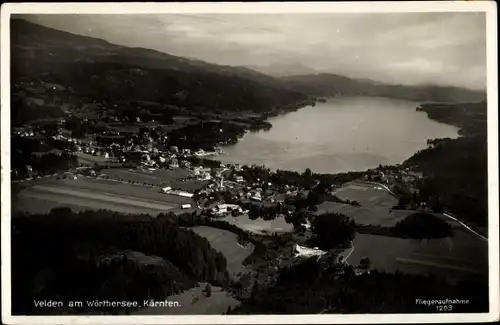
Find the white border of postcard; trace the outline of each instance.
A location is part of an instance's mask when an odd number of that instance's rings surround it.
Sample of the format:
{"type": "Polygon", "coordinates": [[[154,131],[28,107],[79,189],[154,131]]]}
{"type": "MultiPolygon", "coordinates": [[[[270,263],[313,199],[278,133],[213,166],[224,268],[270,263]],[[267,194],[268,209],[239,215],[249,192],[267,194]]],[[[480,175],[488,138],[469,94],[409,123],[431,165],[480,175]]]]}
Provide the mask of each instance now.
{"type": "Polygon", "coordinates": [[[179,324],[241,324],[342,323],[392,323],[483,322],[499,320],[499,241],[498,192],[498,118],[497,33],[496,1],[446,1],[384,2],[374,1],[372,2],[342,2],[236,3],[37,3],[3,3],[1,11],[1,135],[2,189],[1,193],[2,217],[2,322],[8,324],[179,324]],[[487,19],[487,73],[488,136],[489,242],[489,283],[490,313],[472,314],[399,314],[345,315],[341,314],[323,315],[288,315],[212,316],[196,315],[184,316],[11,316],[10,281],[11,277],[10,260],[10,141],[10,59],[10,28],[9,23],[11,14],[96,14],[205,13],[317,13],[434,12],[474,12],[485,12],[487,19]]]}

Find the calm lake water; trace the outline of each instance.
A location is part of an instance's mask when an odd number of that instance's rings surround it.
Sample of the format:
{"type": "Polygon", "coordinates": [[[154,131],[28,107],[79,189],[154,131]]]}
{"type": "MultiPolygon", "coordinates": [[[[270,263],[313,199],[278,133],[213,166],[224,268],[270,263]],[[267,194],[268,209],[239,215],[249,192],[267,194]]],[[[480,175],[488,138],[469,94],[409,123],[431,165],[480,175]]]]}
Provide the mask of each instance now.
{"type": "Polygon", "coordinates": [[[319,173],[334,173],[352,171],[360,171],[376,167],[380,164],[385,165],[401,163],[419,150],[425,148],[427,139],[448,137],[453,138],[458,137],[458,128],[430,120],[424,112],[417,112],[416,108],[421,103],[411,101],[369,97],[331,98],[325,103],[319,103],[314,107],[308,106],[295,112],[269,119],[273,126],[270,131],[263,131],[246,134],[237,144],[223,147],[225,154],[216,158],[226,163],[253,164],[263,164],[272,169],[303,171],[307,168],[319,173]]]}

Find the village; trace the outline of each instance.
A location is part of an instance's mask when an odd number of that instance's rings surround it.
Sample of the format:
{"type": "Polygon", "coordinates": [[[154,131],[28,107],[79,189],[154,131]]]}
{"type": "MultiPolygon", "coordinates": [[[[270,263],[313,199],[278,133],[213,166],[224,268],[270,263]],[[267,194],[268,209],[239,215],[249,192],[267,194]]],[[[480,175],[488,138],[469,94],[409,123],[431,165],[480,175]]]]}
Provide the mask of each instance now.
{"type": "MultiPolygon", "coordinates": [[[[259,180],[250,182],[244,177],[247,171],[255,166],[224,164],[211,159],[224,153],[218,145],[212,151],[198,150],[168,146],[168,134],[153,128],[142,128],[138,134],[127,131],[104,130],[98,134],[86,134],[84,138],[73,137],[72,132],[65,128],[66,120],[61,118],[55,128],[37,127],[20,127],[12,129],[12,134],[23,139],[37,141],[41,144],[46,144],[50,150],[33,152],[31,154],[35,160],[48,154],[57,155],[68,154],[77,156],[78,166],[65,172],[61,177],[70,178],[85,176],[104,178],[112,178],[106,171],[125,168],[148,174],[164,170],[180,175],[181,182],[174,184],[168,184],[168,179],[160,184],[148,184],[147,177],[142,181],[143,185],[156,185],[161,192],[196,199],[197,208],[213,216],[236,215],[247,213],[252,204],[272,207],[285,201],[287,197],[307,196],[308,191],[299,186],[287,185],[283,186],[259,180]],[[198,186],[188,189],[181,185],[187,181],[198,181],[198,186]]],[[[368,171],[358,180],[383,186],[390,191],[403,183],[410,192],[417,191],[415,184],[423,175],[405,168],[379,166],[379,168],[368,171]]],[[[28,180],[43,176],[36,172],[31,165],[27,165],[25,177],[20,179],[18,170],[13,169],[13,182],[28,180]]],[[[183,209],[194,208],[188,204],[184,204],[183,209]]],[[[288,209],[285,213],[293,213],[293,209],[288,209]]],[[[274,171],[268,171],[271,176],[274,171]]]]}
{"type": "MultiPolygon", "coordinates": [[[[106,200],[105,204],[98,203],[92,204],[117,211],[129,211],[128,204],[132,204],[137,211],[150,211],[154,214],[172,212],[178,214],[194,212],[215,220],[223,220],[244,230],[263,234],[284,233],[292,231],[296,226],[309,231],[311,224],[307,217],[299,222],[293,221],[296,215],[313,215],[324,212],[323,207],[332,204],[328,200],[319,206],[306,204],[307,210],[302,205],[295,202],[307,199],[312,189],[295,182],[282,181],[278,183],[272,180],[276,172],[260,166],[221,163],[215,159],[224,153],[222,147],[226,142],[223,137],[209,150],[193,147],[193,141],[184,147],[172,145],[172,131],[190,127],[195,128],[203,125],[192,123],[189,117],[177,116],[167,125],[156,122],[152,117],[143,122],[140,117],[114,116],[98,104],[89,104],[79,109],[73,108],[65,112],[66,117],[12,128],[12,137],[19,139],[21,144],[35,142],[38,149],[28,151],[25,170],[12,168],[13,184],[50,177],[65,182],[62,188],[70,190],[77,188],[78,194],[86,199],[77,204],[88,205],[90,196],[80,191],[87,189],[103,194],[100,200],[106,200]],[[68,164],[64,163],[56,170],[49,161],[41,168],[39,162],[49,158],[55,161],[77,159],[68,164]],[[118,205],[115,197],[108,196],[109,190],[116,195],[131,196],[132,201],[123,200],[118,205]],[[265,179],[252,176],[256,169],[265,170],[265,179]],[[124,185],[110,187],[111,182],[124,185]],[[155,208],[150,210],[153,198],[155,208]]],[[[379,167],[356,175],[353,179],[389,192],[395,197],[401,193],[401,186],[410,193],[416,192],[416,184],[422,175],[402,166],[379,167]]],[[[45,98],[45,102],[61,105],[56,95],[65,89],[60,85],[45,84],[30,90],[32,95],[45,98]]],[[[294,248],[294,257],[324,256],[325,251],[297,243],[294,248]]],[[[342,184],[330,184],[327,190],[335,200],[333,204],[360,206],[357,201],[342,200],[335,195],[337,188],[342,184]]],[[[59,206],[60,197],[54,200],[53,206],[59,206]]],[[[35,191],[30,199],[43,195],[35,191]]],[[[222,128],[215,133],[225,133],[222,128]]],[[[313,188],[320,183],[317,179],[313,188]]],[[[181,133],[181,140],[187,140],[181,133]]],[[[33,105],[41,104],[35,101],[33,105]]]]}

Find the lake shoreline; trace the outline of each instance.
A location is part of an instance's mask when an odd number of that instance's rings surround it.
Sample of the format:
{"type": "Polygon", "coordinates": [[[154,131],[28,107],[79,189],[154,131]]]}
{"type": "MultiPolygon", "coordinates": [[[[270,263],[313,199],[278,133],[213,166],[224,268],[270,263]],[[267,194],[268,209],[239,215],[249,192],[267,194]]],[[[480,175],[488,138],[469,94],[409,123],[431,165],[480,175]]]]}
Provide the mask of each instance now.
{"type": "MultiPolygon", "coordinates": [[[[271,128],[265,131],[266,137],[262,137],[262,130],[255,132],[246,132],[234,143],[221,145],[222,153],[206,157],[210,159],[217,159],[223,163],[247,165],[263,165],[273,170],[286,170],[300,172],[308,168],[317,173],[326,174],[333,174],[351,172],[362,172],[375,168],[380,165],[390,166],[403,164],[419,151],[426,148],[425,141],[433,138],[455,138],[462,137],[456,125],[442,122],[432,118],[426,114],[421,114],[417,109],[421,104],[398,99],[379,97],[357,97],[344,96],[329,98],[326,103],[317,101],[313,107],[306,105],[294,111],[268,117],[265,121],[271,124],[271,128]],[[450,131],[434,131],[435,135],[422,135],[420,131],[415,133],[425,140],[413,141],[411,135],[398,144],[401,152],[395,154],[390,150],[391,144],[385,145],[376,144],[373,149],[369,143],[366,149],[361,147],[365,139],[374,137],[367,131],[363,132],[353,147],[359,146],[357,150],[347,147],[342,151],[331,153],[326,145],[321,148],[318,144],[322,139],[301,141],[301,136],[297,134],[296,139],[299,144],[294,144],[292,136],[268,139],[267,134],[272,133],[278,128],[281,133],[283,129],[283,119],[293,114],[303,112],[305,108],[325,110],[324,105],[331,105],[340,100],[339,107],[351,101],[360,101],[368,106],[367,111],[373,115],[373,111],[378,109],[377,105],[391,104],[390,111],[417,112],[419,121],[432,121],[429,128],[434,128],[438,125],[445,126],[444,130],[448,129],[450,131]],[[315,161],[314,164],[295,162],[292,150],[297,150],[298,159],[315,161]],[[317,147],[312,154],[305,154],[306,150],[295,148],[300,147],[317,147]],[[259,148],[265,141],[271,148],[259,148]],[[339,171],[331,170],[332,161],[339,171]],[[374,101],[374,108],[370,107],[369,101],[374,101]],[[406,107],[397,108],[402,102],[406,107]],[[252,155],[245,152],[253,150],[252,155]],[[262,143],[254,144],[255,140],[262,143]],[[303,166],[293,166],[295,163],[303,166]],[[262,157],[269,154],[268,158],[262,157]],[[276,121],[277,116],[280,120],[276,121]],[[362,138],[363,134],[366,138],[362,138]],[[258,149],[262,149],[260,153],[258,149]]],[[[356,117],[350,112],[345,123],[354,128],[358,127],[356,117]]],[[[380,141],[392,141],[392,134],[383,132],[380,141]]],[[[338,147],[340,142],[332,143],[330,147],[338,147]]],[[[293,124],[288,129],[301,129],[293,124]]],[[[399,132],[404,133],[404,125],[399,132]]],[[[408,117],[402,117],[407,119],[402,122],[407,123],[408,117]]],[[[411,128],[409,132],[414,132],[415,128],[411,128]]],[[[321,130],[326,138],[325,130],[321,130]]],[[[367,127],[361,124],[361,128],[367,127]]]]}

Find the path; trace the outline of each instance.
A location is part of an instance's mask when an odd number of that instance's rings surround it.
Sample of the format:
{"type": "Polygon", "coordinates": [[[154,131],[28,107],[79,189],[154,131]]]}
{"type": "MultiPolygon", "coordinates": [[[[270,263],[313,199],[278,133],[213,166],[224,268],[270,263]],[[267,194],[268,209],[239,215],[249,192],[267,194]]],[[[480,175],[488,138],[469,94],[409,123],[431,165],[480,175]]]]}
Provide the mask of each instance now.
{"type": "MultiPolygon", "coordinates": [[[[484,241],[488,241],[488,238],[478,233],[472,229],[464,223],[463,222],[447,213],[442,213],[442,215],[457,222],[458,223],[464,228],[478,237],[482,240],[484,241]]],[[[385,189],[391,194],[395,196],[395,195],[388,187],[383,184],[372,182],[363,182],[365,183],[379,186],[385,189]]]]}
{"type": "Polygon", "coordinates": [[[344,258],[344,263],[348,264],[347,259],[348,261],[348,259],[354,251],[355,249],[353,241],[351,241],[351,247],[352,245],[351,249],[352,248],[348,255],[344,258]]]}
{"type": "Polygon", "coordinates": [[[454,217],[446,213],[442,213],[444,216],[457,222],[463,227],[468,230],[472,233],[480,238],[484,241],[488,241],[488,238],[478,233],[465,224],[461,221],[454,217]]]}

